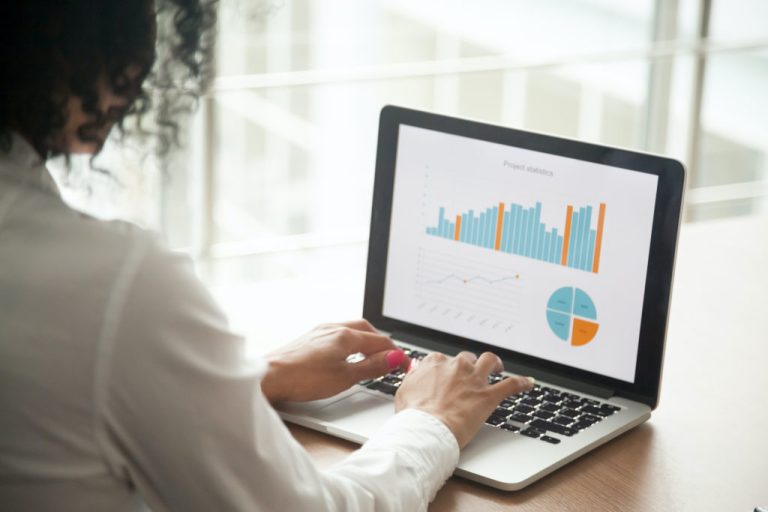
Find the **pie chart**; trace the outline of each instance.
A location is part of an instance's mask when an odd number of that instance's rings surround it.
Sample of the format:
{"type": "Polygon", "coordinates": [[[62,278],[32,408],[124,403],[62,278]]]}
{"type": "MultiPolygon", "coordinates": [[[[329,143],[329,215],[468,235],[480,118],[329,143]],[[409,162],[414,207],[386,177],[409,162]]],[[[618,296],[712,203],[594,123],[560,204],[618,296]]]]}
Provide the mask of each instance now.
{"type": "Polygon", "coordinates": [[[598,331],[597,314],[594,303],[587,293],[576,287],[563,287],[556,290],[550,297],[547,304],[546,316],[550,328],[557,337],[573,346],[583,346],[593,340],[598,331]]]}

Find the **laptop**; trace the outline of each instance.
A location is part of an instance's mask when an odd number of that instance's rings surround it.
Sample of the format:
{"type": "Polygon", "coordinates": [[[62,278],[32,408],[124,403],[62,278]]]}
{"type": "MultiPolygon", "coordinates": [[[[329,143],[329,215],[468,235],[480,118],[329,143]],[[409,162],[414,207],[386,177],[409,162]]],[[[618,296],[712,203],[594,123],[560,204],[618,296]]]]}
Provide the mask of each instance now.
{"type": "MultiPolygon", "coordinates": [[[[495,352],[504,360],[505,374],[532,375],[537,381],[533,390],[502,400],[473,441],[462,452],[455,474],[503,490],[518,490],[647,420],[658,403],[664,346],[685,176],[681,163],[670,158],[387,105],[381,110],[363,316],[416,359],[436,350],[453,356],[462,350],[495,352]]],[[[404,375],[400,371],[360,384],[334,397],[314,402],[282,404],[279,412],[285,420],[362,444],[393,412],[392,399],[404,375]]],[[[491,375],[492,382],[505,375],[491,375]]]]}

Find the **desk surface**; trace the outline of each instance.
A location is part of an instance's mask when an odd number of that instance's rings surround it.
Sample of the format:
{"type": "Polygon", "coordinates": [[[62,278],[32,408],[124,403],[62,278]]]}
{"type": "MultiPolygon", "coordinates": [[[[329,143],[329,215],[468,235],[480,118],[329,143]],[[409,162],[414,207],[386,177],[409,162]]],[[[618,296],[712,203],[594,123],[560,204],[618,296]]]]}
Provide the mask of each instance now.
{"type": "MultiPolygon", "coordinates": [[[[508,510],[511,505],[518,511],[619,510],[628,511],[677,510],[752,511],[756,505],[768,505],[768,269],[768,217],[748,217],[733,220],[685,225],[681,233],[660,402],[650,421],[597,449],[519,492],[505,493],[456,477],[450,479],[430,507],[431,511],[508,510]]],[[[290,429],[321,466],[329,465],[354,450],[356,445],[292,425],[290,429]]]]}

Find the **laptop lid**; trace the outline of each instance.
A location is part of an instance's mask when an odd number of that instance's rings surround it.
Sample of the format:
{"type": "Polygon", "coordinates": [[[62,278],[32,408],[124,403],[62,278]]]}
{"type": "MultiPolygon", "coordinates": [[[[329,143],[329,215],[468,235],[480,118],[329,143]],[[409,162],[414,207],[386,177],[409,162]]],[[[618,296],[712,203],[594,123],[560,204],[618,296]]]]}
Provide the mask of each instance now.
{"type": "Polygon", "coordinates": [[[539,373],[657,406],[673,270],[684,183],[684,167],[674,159],[386,105],[381,111],[363,316],[380,329],[429,343],[446,352],[491,350],[499,354],[512,371],[539,373]]]}

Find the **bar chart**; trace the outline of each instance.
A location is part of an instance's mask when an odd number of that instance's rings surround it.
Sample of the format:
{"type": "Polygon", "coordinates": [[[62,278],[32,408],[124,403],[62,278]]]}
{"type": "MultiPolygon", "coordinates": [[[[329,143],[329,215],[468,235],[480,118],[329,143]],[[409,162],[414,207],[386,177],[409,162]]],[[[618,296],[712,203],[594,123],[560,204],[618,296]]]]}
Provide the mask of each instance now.
{"type": "Polygon", "coordinates": [[[478,213],[471,209],[451,217],[447,217],[445,207],[440,207],[436,226],[426,227],[426,234],[488,249],[522,256],[546,262],[595,273],[599,271],[602,242],[606,210],[606,204],[601,202],[596,209],[590,205],[577,208],[572,205],[567,205],[563,230],[549,227],[541,220],[542,202],[536,202],[535,206],[528,207],[518,204],[501,202],[478,213]],[[596,227],[591,227],[596,216],[596,227]]]}

